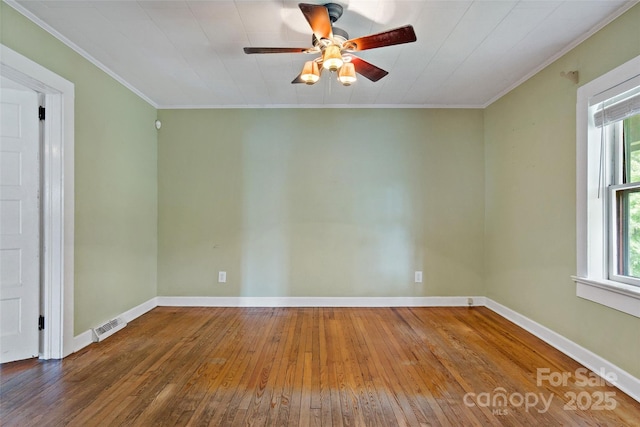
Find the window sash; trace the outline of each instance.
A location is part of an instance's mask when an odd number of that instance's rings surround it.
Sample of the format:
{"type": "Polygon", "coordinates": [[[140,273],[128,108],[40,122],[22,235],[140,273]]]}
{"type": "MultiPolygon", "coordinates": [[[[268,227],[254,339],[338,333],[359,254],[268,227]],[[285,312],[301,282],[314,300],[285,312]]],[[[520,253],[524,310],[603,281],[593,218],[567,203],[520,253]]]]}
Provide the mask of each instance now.
{"type": "Polygon", "coordinates": [[[609,230],[609,279],[612,280],[640,287],[640,278],[624,274],[624,270],[628,268],[628,262],[629,246],[627,228],[628,220],[627,207],[623,203],[626,195],[640,192],[640,181],[635,183],[615,185],[610,186],[608,198],[609,210],[608,216],[609,230]]]}

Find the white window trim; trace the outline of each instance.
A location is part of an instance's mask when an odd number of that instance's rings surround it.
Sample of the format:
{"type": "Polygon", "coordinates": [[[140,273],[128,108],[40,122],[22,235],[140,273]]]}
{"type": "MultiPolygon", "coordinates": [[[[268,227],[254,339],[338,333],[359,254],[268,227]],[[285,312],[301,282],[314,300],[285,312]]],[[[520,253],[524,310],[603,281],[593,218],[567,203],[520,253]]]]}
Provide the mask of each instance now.
{"type": "Polygon", "coordinates": [[[594,99],[605,100],[627,90],[631,81],[640,76],[640,55],[579,88],[577,94],[576,119],[577,124],[576,135],[577,174],[576,178],[577,198],[576,208],[577,214],[577,274],[571,278],[576,282],[576,293],[578,297],[584,298],[640,318],[640,287],[614,281],[608,279],[607,256],[607,238],[605,217],[606,213],[606,193],[601,190],[602,194],[598,197],[599,184],[600,132],[593,124],[593,115],[589,114],[590,106],[594,99]]]}

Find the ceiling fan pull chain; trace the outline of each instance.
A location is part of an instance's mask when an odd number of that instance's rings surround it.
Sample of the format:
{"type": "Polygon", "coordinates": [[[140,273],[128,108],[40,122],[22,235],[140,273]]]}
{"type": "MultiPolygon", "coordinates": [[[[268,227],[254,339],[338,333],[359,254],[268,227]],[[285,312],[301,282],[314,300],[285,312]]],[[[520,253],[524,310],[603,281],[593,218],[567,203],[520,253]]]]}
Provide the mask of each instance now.
{"type": "MultiPolygon", "coordinates": [[[[329,97],[331,97],[332,93],[333,81],[334,79],[332,78],[330,78],[328,79],[330,83],[329,84],[329,97]]],[[[333,73],[330,74],[333,75],[333,73]]]]}

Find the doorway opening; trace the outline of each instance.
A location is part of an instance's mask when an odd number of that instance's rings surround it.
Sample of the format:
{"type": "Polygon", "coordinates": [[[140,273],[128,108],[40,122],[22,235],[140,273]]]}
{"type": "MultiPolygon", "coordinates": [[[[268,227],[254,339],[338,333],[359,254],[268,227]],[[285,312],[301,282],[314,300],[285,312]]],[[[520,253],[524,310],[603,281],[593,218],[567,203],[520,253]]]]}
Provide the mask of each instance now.
{"type": "Polygon", "coordinates": [[[74,275],[73,261],[74,253],[74,84],[5,46],[0,44],[0,75],[39,94],[46,107],[46,118],[42,125],[41,172],[42,176],[40,195],[42,222],[40,240],[43,249],[41,255],[41,312],[44,316],[44,328],[42,332],[39,357],[43,359],[61,359],[74,351],[74,301],[73,297],[74,275]]]}

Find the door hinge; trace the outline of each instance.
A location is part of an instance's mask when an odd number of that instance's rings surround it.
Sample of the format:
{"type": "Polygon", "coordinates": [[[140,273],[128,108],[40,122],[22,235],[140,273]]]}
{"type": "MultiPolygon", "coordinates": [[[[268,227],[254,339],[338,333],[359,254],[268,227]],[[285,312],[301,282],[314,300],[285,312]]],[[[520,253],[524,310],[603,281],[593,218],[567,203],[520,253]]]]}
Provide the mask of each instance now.
{"type": "Polygon", "coordinates": [[[45,319],[43,315],[40,315],[38,321],[38,329],[40,330],[44,330],[45,328],[45,319]]]}
{"type": "Polygon", "coordinates": [[[45,120],[45,107],[41,106],[39,107],[39,111],[38,115],[40,121],[45,120]]]}

